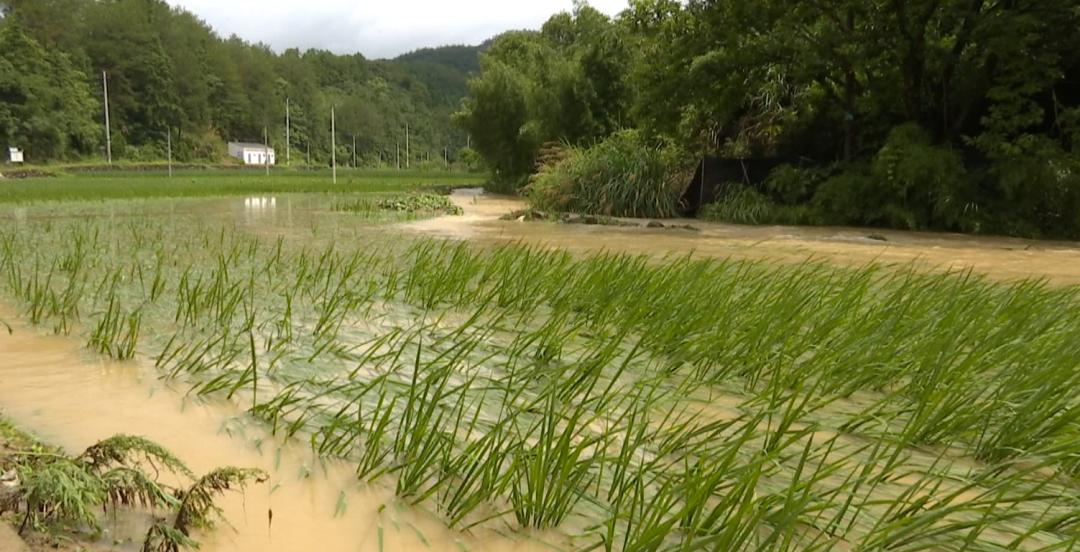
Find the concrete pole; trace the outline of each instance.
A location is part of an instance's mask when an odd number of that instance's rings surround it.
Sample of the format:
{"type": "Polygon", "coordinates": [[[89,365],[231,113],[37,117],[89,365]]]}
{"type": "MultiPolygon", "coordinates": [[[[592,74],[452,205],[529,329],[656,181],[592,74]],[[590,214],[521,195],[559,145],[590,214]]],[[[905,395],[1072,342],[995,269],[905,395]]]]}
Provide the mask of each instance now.
{"type": "Polygon", "coordinates": [[[111,138],[109,102],[108,93],[107,73],[104,71],[102,72],[103,78],[104,102],[105,126],[107,146],[107,161],[110,166],[112,163],[111,138]]]}
{"type": "Polygon", "coordinates": [[[332,149],[332,175],[333,183],[337,184],[336,156],[336,129],[335,110],[332,105],[331,112],[331,127],[332,149]]]}
{"type": "Polygon", "coordinates": [[[168,175],[171,179],[173,175],[172,156],[171,135],[171,125],[167,131],[167,146],[168,168],[168,175]]]}
{"type": "Polygon", "coordinates": [[[290,100],[287,96],[286,101],[286,144],[287,162],[287,166],[291,166],[291,128],[290,105],[290,100]]]}

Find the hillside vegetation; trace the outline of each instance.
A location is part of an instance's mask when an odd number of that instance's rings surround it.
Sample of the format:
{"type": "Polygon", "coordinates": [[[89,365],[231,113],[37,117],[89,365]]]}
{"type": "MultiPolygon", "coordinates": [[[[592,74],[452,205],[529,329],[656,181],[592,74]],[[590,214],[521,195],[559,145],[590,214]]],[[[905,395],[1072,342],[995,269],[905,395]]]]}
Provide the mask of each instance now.
{"type": "Polygon", "coordinates": [[[159,0],[0,0],[0,111],[0,144],[22,147],[31,163],[105,156],[102,71],[108,74],[114,159],[138,161],[166,158],[167,131],[173,131],[174,155],[178,160],[215,160],[225,153],[224,142],[232,140],[262,142],[265,128],[281,162],[285,160],[286,99],[290,102],[292,162],[328,163],[330,158],[330,108],[336,105],[338,160],[352,163],[352,141],[355,134],[358,165],[396,164],[398,141],[405,164],[405,124],[410,125],[412,163],[414,167],[429,159],[441,166],[445,147],[453,158],[466,143],[465,133],[452,127],[449,117],[466,92],[467,72],[477,66],[478,47],[462,46],[418,51],[395,60],[369,60],[359,54],[337,55],[326,51],[289,49],[279,54],[262,44],[251,44],[237,37],[221,37],[195,15],[159,0]]]}
{"type": "MultiPolygon", "coordinates": [[[[566,189],[560,175],[579,174],[573,188],[585,196],[633,196],[624,187],[663,188],[651,167],[614,183],[609,174],[580,167],[546,168],[537,165],[538,153],[553,141],[574,148],[597,146],[624,159],[626,148],[600,144],[622,130],[638,129],[638,151],[666,150],[666,158],[693,162],[706,155],[734,158],[772,158],[789,163],[748,190],[733,182],[709,213],[737,222],[800,222],[995,233],[1037,237],[1080,238],[1080,42],[1080,14],[1073,0],[928,0],[807,2],[792,0],[631,0],[629,9],[613,19],[583,3],[552,17],[539,32],[506,33],[481,56],[481,73],[469,82],[469,95],[456,117],[505,190],[522,188],[539,171],[530,189],[566,189]]],[[[593,156],[570,155],[560,163],[604,165],[593,156]]],[[[603,205],[586,199],[562,197],[565,205],[603,205]]],[[[671,189],[665,202],[677,200],[681,189],[671,189]]],[[[673,163],[669,171],[685,171],[684,163],[673,163]]]]}

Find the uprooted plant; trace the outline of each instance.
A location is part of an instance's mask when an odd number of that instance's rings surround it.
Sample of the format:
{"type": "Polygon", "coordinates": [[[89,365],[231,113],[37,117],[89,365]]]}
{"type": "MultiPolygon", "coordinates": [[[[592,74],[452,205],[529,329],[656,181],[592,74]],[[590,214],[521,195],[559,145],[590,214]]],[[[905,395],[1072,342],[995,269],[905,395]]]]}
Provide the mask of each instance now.
{"type": "Polygon", "coordinates": [[[105,511],[136,507],[168,512],[174,523],[158,522],[148,531],[143,550],[175,551],[197,548],[197,542],[190,537],[191,528],[210,528],[220,510],[213,502],[215,496],[233,488],[243,488],[249,481],[264,482],[268,476],[260,470],[229,467],[218,469],[198,479],[182,461],[162,446],[142,437],[118,435],[96,443],[77,456],[70,456],[58,450],[21,452],[12,456],[19,482],[0,502],[0,512],[9,511],[21,512],[20,534],[28,528],[46,528],[53,526],[87,529],[96,536],[101,530],[98,507],[105,511]],[[165,473],[182,481],[195,481],[187,490],[174,488],[160,481],[165,473]]]}

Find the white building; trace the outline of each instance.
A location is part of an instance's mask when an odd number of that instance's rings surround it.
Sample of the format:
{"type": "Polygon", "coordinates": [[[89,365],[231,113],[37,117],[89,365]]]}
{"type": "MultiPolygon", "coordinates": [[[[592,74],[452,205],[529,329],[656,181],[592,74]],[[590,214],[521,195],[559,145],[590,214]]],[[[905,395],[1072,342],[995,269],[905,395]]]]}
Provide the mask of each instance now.
{"type": "Polygon", "coordinates": [[[17,148],[13,147],[9,147],[8,152],[8,159],[9,163],[24,163],[24,156],[23,151],[17,148]]]}
{"type": "Polygon", "coordinates": [[[241,160],[246,165],[251,165],[260,166],[268,164],[273,165],[276,163],[275,150],[262,144],[235,142],[230,142],[228,145],[229,155],[241,160]]]}

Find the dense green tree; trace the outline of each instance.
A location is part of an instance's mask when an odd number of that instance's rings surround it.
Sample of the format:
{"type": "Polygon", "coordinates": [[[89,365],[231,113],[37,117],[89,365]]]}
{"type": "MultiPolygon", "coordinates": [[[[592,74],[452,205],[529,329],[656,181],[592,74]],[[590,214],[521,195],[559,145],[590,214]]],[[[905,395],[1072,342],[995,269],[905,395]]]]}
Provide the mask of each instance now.
{"type": "MultiPolygon", "coordinates": [[[[101,110],[101,73],[108,72],[115,158],[146,159],[163,156],[166,132],[173,132],[174,152],[180,159],[223,157],[225,140],[262,140],[265,129],[273,146],[285,148],[285,100],[291,103],[293,160],[304,160],[310,150],[313,163],[328,162],[330,155],[330,107],[336,105],[343,122],[337,141],[350,147],[354,133],[367,163],[390,162],[398,142],[404,143],[404,125],[410,124],[412,151],[417,159],[441,157],[444,148],[454,153],[466,144],[466,134],[451,125],[450,116],[465,94],[466,68],[478,66],[478,47],[455,47],[418,52],[395,60],[368,60],[360,55],[336,55],[329,52],[288,50],[278,56],[264,45],[250,44],[237,37],[221,38],[196,16],[158,0],[0,0],[4,24],[14,26],[50,53],[66,54],[67,65],[95,99],[79,120],[98,117],[101,110]]],[[[92,151],[70,139],[40,155],[39,160],[86,155],[92,151]]]]}
{"type": "Polygon", "coordinates": [[[782,193],[763,185],[757,196],[807,220],[929,229],[1001,232],[1026,235],[1080,237],[1080,34],[1080,13],[1074,0],[634,0],[614,23],[581,3],[572,12],[554,15],[538,34],[513,35],[497,40],[488,52],[457,120],[477,139],[477,150],[496,171],[523,185],[540,144],[554,140],[585,146],[624,127],[641,128],[645,144],[674,144],[695,155],[784,158],[815,166],[811,172],[785,167],[775,181],[800,182],[797,193],[782,193]]]}
{"type": "Polygon", "coordinates": [[[17,24],[0,24],[0,147],[14,146],[24,149],[31,160],[49,159],[75,153],[86,153],[92,151],[98,143],[100,129],[91,118],[97,106],[80,72],[73,65],[68,56],[60,52],[46,49],[24,33],[17,24]]]}
{"type": "Polygon", "coordinates": [[[577,3],[573,14],[559,14],[548,21],[540,32],[511,32],[498,37],[481,56],[481,73],[469,81],[470,95],[455,119],[472,136],[474,149],[487,159],[501,183],[512,186],[522,184],[524,177],[533,172],[537,150],[546,142],[562,142],[575,145],[593,143],[624,126],[630,101],[630,92],[626,79],[629,51],[619,27],[606,16],[583,3],[577,3]]]}

